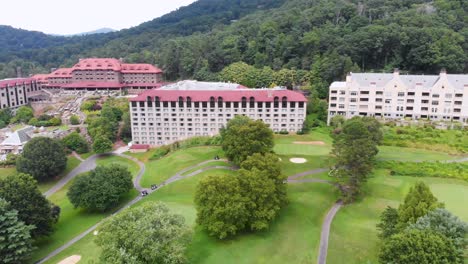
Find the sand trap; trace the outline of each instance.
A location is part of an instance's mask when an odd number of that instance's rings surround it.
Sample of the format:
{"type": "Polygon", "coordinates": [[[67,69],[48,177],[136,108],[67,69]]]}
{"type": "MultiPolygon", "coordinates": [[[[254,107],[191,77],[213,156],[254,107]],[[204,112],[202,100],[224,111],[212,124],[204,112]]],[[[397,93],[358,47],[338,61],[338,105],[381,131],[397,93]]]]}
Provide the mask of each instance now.
{"type": "Polygon", "coordinates": [[[307,162],[307,160],[303,158],[292,158],[291,157],[290,162],[299,164],[307,162]]]}
{"type": "Polygon", "coordinates": [[[308,145],[326,145],[325,142],[321,141],[296,141],[294,142],[293,143],[293,144],[308,145]]]}
{"type": "Polygon", "coordinates": [[[73,255],[59,262],[58,264],[74,264],[78,263],[81,259],[81,256],[79,255],[73,255]]]}

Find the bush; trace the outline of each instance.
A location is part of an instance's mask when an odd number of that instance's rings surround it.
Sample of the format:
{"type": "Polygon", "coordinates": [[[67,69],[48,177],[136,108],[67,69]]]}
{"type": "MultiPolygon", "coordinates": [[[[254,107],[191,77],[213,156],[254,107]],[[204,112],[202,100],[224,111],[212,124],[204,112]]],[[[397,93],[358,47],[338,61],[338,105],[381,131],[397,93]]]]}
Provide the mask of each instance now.
{"type": "Polygon", "coordinates": [[[431,177],[450,178],[459,179],[463,180],[468,181],[468,163],[459,163],[423,162],[412,162],[390,161],[378,161],[376,167],[390,170],[390,175],[396,175],[418,177],[431,177]]]}
{"type": "Polygon", "coordinates": [[[151,157],[150,160],[155,160],[163,157],[168,154],[171,150],[172,149],[168,146],[162,146],[158,148],[157,148],[151,157]]]}
{"type": "Polygon", "coordinates": [[[80,124],[80,120],[78,116],[74,115],[72,115],[69,120],[71,125],[78,125],[80,124]]]}
{"type": "Polygon", "coordinates": [[[63,144],[70,150],[75,151],[80,154],[89,152],[89,147],[87,141],[81,135],[76,132],[73,132],[66,136],[62,139],[63,144]]]}
{"type": "Polygon", "coordinates": [[[278,133],[280,134],[283,135],[287,135],[290,133],[286,130],[282,130],[278,133]]]}

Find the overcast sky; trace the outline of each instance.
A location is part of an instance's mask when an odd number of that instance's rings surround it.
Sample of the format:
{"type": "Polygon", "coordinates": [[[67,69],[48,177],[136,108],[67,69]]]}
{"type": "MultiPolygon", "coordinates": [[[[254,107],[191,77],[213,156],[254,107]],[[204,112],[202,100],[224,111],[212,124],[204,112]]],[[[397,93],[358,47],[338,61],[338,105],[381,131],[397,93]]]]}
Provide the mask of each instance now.
{"type": "Polygon", "coordinates": [[[161,16],[182,6],[186,6],[196,0],[7,0],[0,3],[1,10],[0,21],[0,25],[9,25],[18,28],[40,31],[51,34],[72,34],[90,31],[106,27],[116,29],[128,28],[161,16]]]}

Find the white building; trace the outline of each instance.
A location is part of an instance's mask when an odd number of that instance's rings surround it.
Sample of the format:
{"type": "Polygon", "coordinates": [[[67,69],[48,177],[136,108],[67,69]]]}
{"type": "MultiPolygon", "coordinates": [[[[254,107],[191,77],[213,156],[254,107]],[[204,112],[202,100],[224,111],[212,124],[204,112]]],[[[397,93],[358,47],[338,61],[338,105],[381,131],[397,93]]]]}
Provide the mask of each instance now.
{"type": "Polygon", "coordinates": [[[373,116],[388,119],[400,119],[405,118],[438,120],[468,122],[468,75],[448,74],[443,70],[439,75],[404,75],[395,70],[393,74],[379,73],[350,73],[347,77],[345,82],[333,82],[330,87],[328,121],[335,115],[342,115],[347,118],[355,116],[373,116]]]}
{"type": "Polygon", "coordinates": [[[293,132],[301,130],[306,116],[306,98],[300,93],[284,89],[248,89],[237,84],[225,83],[211,83],[192,81],[185,81],[158,89],[143,92],[137,97],[130,100],[130,112],[132,120],[132,136],[134,144],[147,144],[153,146],[163,145],[195,136],[212,136],[218,134],[220,129],[226,125],[228,121],[238,115],[244,115],[256,120],[262,120],[274,131],[278,132],[283,130],[293,132]]]}

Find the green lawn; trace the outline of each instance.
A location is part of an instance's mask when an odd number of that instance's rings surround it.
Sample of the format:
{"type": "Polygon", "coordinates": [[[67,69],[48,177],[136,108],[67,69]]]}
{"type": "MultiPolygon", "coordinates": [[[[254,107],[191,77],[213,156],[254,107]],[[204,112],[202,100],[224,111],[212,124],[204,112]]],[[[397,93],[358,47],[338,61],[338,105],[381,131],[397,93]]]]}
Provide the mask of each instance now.
{"type": "Polygon", "coordinates": [[[280,155],[281,160],[280,162],[283,172],[287,176],[291,176],[295,174],[315,169],[322,168],[329,168],[331,164],[331,159],[326,156],[318,156],[296,155],[280,155]],[[289,160],[292,158],[305,158],[307,161],[301,164],[293,163],[289,160]]]}
{"type": "Polygon", "coordinates": [[[446,153],[433,151],[429,150],[410,148],[406,148],[390,146],[379,146],[379,153],[377,158],[383,160],[409,161],[436,161],[451,160],[456,159],[461,157],[459,156],[450,155],[446,153]]]}
{"type": "MultiPolygon", "coordinates": [[[[91,212],[81,209],[75,209],[66,196],[66,194],[73,181],[71,181],[60,190],[51,196],[49,200],[61,207],[61,212],[59,221],[55,226],[55,230],[52,235],[38,242],[36,246],[39,247],[33,253],[32,260],[36,261],[44,256],[95,224],[116,210],[102,213],[91,212]]],[[[113,156],[108,156],[97,159],[97,163],[101,165],[107,165],[112,163],[116,163],[126,165],[135,177],[140,167],[132,161],[121,157],[113,156]]],[[[138,195],[137,191],[133,189],[122,200],[119,206],[115,206],[118,208],[138,195]]]]}
{"type": "MultiPolygon", "coordinates": [[[[211,175],[231,174],[236,172],[224,170],[211,170],[190,178],[165,186],[134,206],[138,206],[149,201],[161,201],[166,203],[172,211],[183,215],[189,225],[195,226],[194,239],[188,250],[189,263],[313,263],[317,256],[322,219],[337,198],[337,194],[332,186],[318,183],[294,184],[289,185],[289,193],[290,203],[282,212],[280,217],[272,225],[270,230],[253,234],[243,234],[226,241],[219,241],[208,236],[205,232],[195,225],[196,211],[193,205],[193,196],[198,182],[204,177],[211,175]]],[[[97,261],[99,256],[99,248],[92,243],[93,235],[91,234],[86,237],[54,258],[47,263],[56,263],[68,256],[76,254],[83,257],[82,262],[97,261]]]]}
{"type": "Polygon", "coordinates": [[[14,167],[7,167],[5,168],[0,168],[0,178],[4,178],[5,177],[13,174],[16,173],[16,168],[14,167]]]}
{"type": "Polygon", "coordinates": [[[275,145],[274,150],[277,154],[282,155],[303,155],[322,156],[330,154],[332,144],[332,140],[329,134],[330,132],[326,129],[321,128],[321,129],[312,130],[309,134],[303,135],[275,135],[275,145]],[[296,144],[293,142],[302,142],[313,141],[320,141],[326,144],[324,145],[314,145],[296,144]]]}
{"type": "Polygon", "coordinates": [[[224,161],[217,161],[213,160],[213,161],[201,166],[195,168],[187,171],[181,174],[182,175],[187,175],[198,170],[209,167],[216,166],[231,166],[233,165],[228,162],[224,161]]]}
{"type": "Polygon", "coordinates": [[[174,175],[181,170],[207,160],[213,159],[214,156],[218,155],[222,158],[224,156],[220,147],[214,146],[208,146],[204,147],[195,147],[186,149],[182,149],[171,153],[161,159],[150,161],[145,164],[146,168],[145,174],[143,176],[141,183],[142,187],[148,187],[152,184],[158,184],[174,175]]]}
{"type": "Polygon", "coordinates": [[[377,235],[376,224],[378,223],[380,214],[388,205],[396,207],[402,202],[404,197],[410,188],[416,181],[421,180],[427,183],[436,197],[441,201],[445,203],[446,208],[462,219],[468,222],[468,211],[465,203],[468,199],[468,183],[457,180],[434,178],[422,178],[395,176],[389,176],[387,171],[380,170],[375,173],[375,177],[371,178],[365,186],[365,198],[362,200],[341,209],[337,214],[332,224],[330,238],[327,263],[377,263],[378,245],[379,241],[377,235]]]}

